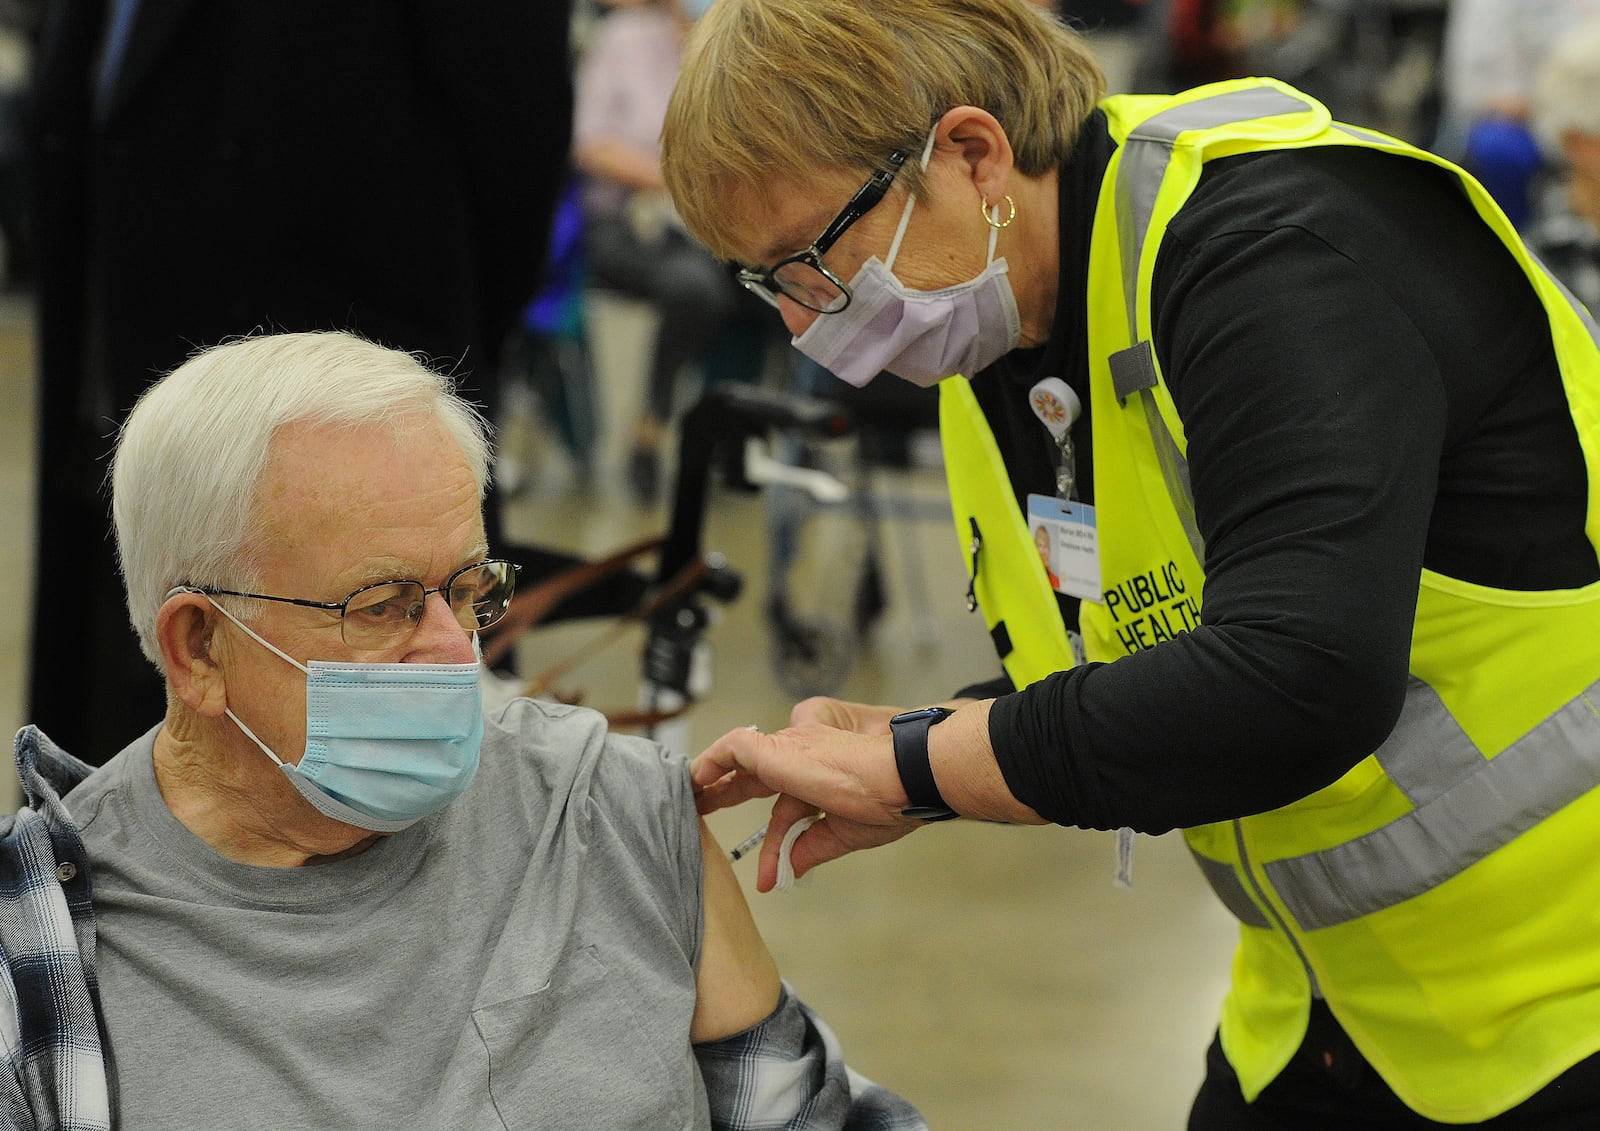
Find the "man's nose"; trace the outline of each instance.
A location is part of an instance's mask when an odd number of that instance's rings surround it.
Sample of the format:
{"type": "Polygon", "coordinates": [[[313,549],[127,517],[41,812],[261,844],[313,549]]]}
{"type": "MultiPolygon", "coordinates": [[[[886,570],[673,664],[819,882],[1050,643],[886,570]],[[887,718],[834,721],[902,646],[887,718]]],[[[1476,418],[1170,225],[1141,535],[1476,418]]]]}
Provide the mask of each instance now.
{"type": "Polygon", "coordinates": [[[443,593],[430,593],[424,602],[422,616],[410,643],[407,662],[446,663],[470,663],[477,657],[473,645],[473,633],[465,629],[443,593]]]}

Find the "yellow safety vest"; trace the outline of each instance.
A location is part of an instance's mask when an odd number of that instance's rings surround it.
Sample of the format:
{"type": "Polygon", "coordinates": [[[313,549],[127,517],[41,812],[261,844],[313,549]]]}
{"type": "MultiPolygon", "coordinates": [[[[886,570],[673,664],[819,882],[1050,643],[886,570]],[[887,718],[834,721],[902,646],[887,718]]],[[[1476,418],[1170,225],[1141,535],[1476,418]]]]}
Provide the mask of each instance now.
{"type": "MultiPolygon", "coordinates": [[[[1223,1047],[1251,1100],[1283,1069],[1304,1037],[1312,995],[1321,996],[1368,1060],[1409,1107],[1439,1122],[1476,1122],[1515,1106],[1600,1045],[1600,584],[1569,591],[1514,592],[1422,571],[1405,707],[1386,743],[1335,783],[1277,811],[1185,830],[1187,842],[1216,893],[1241,922],[1241,938],[1220,1025],[1223,1047]]],[[[1093,225],[1088,292],[1090,404],[1102,588],[1124,599],[1082,603],[1081,626],[1089,659],[1109,662],[1190,628],[1203,609],[1204,555],[1187,482],[1185,432],[1151,346],[1150,284],[1162,235],[1210,159],[1247,152],[1329,145],[1359,146],[1433,163],[1455,174],[1480,214],[1514,254],[1543,301],[1589,477],[1586,535],[1600,547],[1600,329],[1531,256],[1486,191],[1456,166],[1387,136],[1332,121],[1325,107],[1283,83],[1249,78],[1169,96],[1116,96],[1103,103],[1117,148],[1108,167],[1093,225]]],[[[971,556],[974,592],[1018,688],[1073,665],[1057,607],[987,423],[965,378],[941,384],[941,425],[957,531],[971,556]]]]}

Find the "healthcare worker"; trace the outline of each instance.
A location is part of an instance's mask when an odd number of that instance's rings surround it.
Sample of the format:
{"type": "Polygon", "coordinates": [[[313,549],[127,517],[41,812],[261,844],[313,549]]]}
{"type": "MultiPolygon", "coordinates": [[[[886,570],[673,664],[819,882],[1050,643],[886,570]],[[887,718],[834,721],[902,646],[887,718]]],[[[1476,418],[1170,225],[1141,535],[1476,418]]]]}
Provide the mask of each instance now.
{"type": "Polygon", "coordinates": [[[1184,834],[1202,872],[1240,923],[1240,948],[1191,1127],[1593,1126],[1600,1099],[1600,359],[1595,323],[1533,260],[1487,192],[1448,163],[1369,129],[1335,123],[1315,100],[1271,79],[1239,80],[1168,96],[1104,96],[1100,71],[1076,34],[1023,0],[718,0],[692,32],[662,138],[666,184],[688,228],[775,305],[800,350],[855,385],[883,372],[939,389],[951,498],[972,589],[1006,674],[1001,682],[891,707],[809,699],[779,733],[730,732],[696,761],[702,810],[778,793],[757,884],[773,885],[783,836],[800,818],[826,814],[792,844],[796,873],[947,816],[1184,834]],[[1041,523],[1054,535],[1053,586],[1031,531],[1041,523]]]}

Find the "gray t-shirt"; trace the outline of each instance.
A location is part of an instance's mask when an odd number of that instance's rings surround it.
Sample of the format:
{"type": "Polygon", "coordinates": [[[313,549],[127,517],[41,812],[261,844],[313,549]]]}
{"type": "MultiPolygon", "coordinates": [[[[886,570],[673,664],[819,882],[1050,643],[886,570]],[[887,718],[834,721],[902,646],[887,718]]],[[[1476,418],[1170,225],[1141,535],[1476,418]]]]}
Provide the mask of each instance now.
{"type": "Polygon", "coordinates": [[[467,793],[443,811],[349,859],[305,868],[260,868],[225,859],[179,824],[161,798],[152,765],[154,730],[126,749],[67,796],[89,853],[98,926],[98,970],[123,1131],[232,1128],[703,1128],[709,1124],[705,1094],[689,1042],[702,916],[701,864],[695,811],[684,761],[642,740],[607,735],[603,718],[589,711],[518,699],[487,725],[479,774],[467,793]]]}

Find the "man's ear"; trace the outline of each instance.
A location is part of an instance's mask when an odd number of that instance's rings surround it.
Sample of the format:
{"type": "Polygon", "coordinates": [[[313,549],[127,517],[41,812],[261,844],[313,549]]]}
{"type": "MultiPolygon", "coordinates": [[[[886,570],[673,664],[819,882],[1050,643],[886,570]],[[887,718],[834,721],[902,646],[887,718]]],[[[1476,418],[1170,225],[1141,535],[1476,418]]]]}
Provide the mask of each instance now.
{"type": "Polygon", "coordinates": [[[941,118],[935,130],[936,152],[957,153],[966,164],[972,181],[985,202],[996,205],[1005,197],[1014,165],[1014,155],[1007,133],[995,117],[987,111],[973,106],[959,106],[947,111],[941,118]]]}
{"type": "Polygon", "coordinates": [[[155,629],[167,679],[176,698],[195,714],[210,717],[221,716],[227,705],[225,675],[215,656],[214,634],[220,619],[205,594],[178,592],[170,596],[158,611],[155,629]]]}

